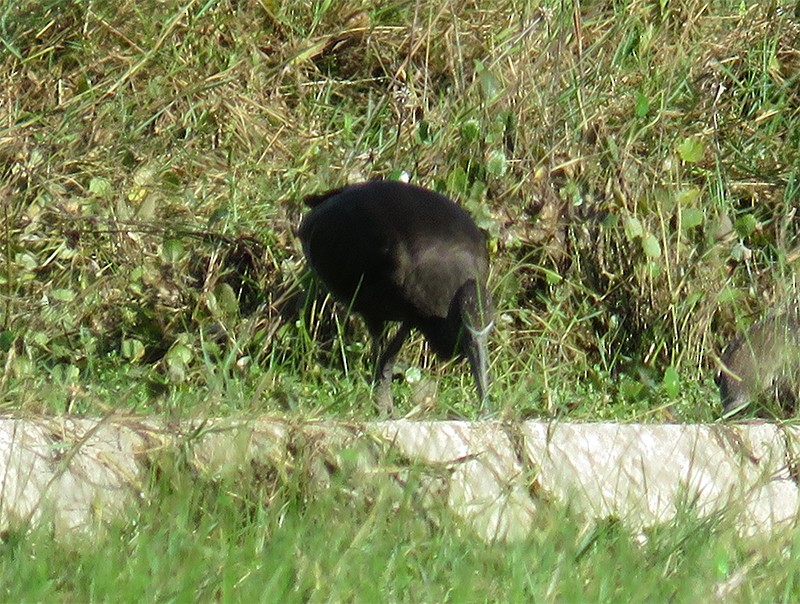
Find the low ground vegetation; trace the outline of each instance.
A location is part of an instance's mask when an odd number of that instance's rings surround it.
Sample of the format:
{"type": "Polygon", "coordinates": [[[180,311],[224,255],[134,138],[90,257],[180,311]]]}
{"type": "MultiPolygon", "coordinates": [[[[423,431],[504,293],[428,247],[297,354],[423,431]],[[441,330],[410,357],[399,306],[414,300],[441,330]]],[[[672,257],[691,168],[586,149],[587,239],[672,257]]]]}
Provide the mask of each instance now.
{"type": "MultiPolygon", "coordinates": [[[[239,410],[298,410],[338,415],[373,413],[368,391],[364,326],[311,287],[295,237],[304,195],[356,180],[403,175],[460,200],[489,234],[499,317],[493,365],[499,409],[508,416],[705,420],[717,414],[711,378],[722,344],[788,294],[798,255],[798,19],[792,4],[682,2],[446,4],[329,2],[319,3],[88,3],[25,2],[2,9],[3,79],[0,184],[3,196],[3,399],[8,410],[99,412],[115,410],[216,414],[239,410]]],[[[474,415],[468,378],[432,363],[420,338],[404,360],[442,381],[432,416],[474,415]]],[[[414,406],[412,384],[404,391],[408,411],[414,406]]]]}
{"type": "MultiPolygon", "coordinates": [[[[542,418],[707,421],[721,410],[712,378],[723,343],[793,294],[800,250],[800,8],[793,2],[515,2],[412,2],[132,1],[28,0],[0,7],[0,193],[2,200],[0,399],[6,414],[146,412],[173,418],[240,413],[294,413],[312,417],[373,417],[368,380],[369,342],[364,327],[315,287],[304,266],[295,234],[307,195],[357,180],[403,176],[460,200],[489,236],[497,325],[492,344],[496,413],[510,419],[542,418]]],[[[613,524],[587,535],[561,515],[520,547],[477,545],[453,526],[433,528],[403,508],[363,507],[339,527],[338,503],[258,502],[245,517],[226,489],[189,488],[157,496],[156,512],[116,532],[117,559],[103,549],[77,554],[77,571],[52,572],[76,564],[74,554],[8,535],[3,556],[7,599],[45,599],[62,589],[81,599],[115,597],[111,566],[127,564],[131,597],[178,598],[191,583],[203,599],[268,588],[304,600],[316,592],[333,599],[470,600],[529,598],[614,600],[697,599],[744,566],[758,576],[742,599],[797,599],[793,545],[750,553],[729,532],[688,518],[639,546],[613,524]],[[149,555],[157,549],[188,561],[177,576],[170,560],[149,555]],[[155,593],[144,577],[176,584],[155,593]],[[163,525],[174,504],[181,526],[163,525]]],[[[434,363],[420,337],[404,348],[404,379],[397,382],[398,412],[433,418],[477,416],[469,372],[434,363]]]]}

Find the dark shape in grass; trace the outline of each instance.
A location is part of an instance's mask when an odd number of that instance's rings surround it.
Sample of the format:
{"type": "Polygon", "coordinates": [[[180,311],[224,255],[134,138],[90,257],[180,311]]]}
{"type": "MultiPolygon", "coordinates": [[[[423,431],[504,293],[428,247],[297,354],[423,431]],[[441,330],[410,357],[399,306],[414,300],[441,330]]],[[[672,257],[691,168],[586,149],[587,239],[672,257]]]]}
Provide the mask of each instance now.
{"type": "Polygon", "coordinates": [[[445,358],[462,355],[468,358],[481,402],[485,400],[489,381],[487,339],[493,324],[493,311],[486,285],[489,267],[485,238],[466,211],[445,196],[417,186],[393,181],[372,181],[308,197],[305,202],[314,209],[303,220],[299,232],[306,257],[311,267],[337,299],[362,316],[372,337],[377,404],[382,413],[389,413],[392,406],[391,381],[394,359],[412,328],[420,329],[438,356],[445,358]],[[402,322],[398,330],[384,347],[386,322],[402,322]]]}
{"type": "Polygon", "coordinates": [[[790,308],[773,312],[731,341],[721,356],[721,367],[716,379],[720,392],[724,417],[732,416],[752,404],[759,405],[758,414],[775,417],[795,412],[800,395],[800,307],[794,302],[790,308]]]}

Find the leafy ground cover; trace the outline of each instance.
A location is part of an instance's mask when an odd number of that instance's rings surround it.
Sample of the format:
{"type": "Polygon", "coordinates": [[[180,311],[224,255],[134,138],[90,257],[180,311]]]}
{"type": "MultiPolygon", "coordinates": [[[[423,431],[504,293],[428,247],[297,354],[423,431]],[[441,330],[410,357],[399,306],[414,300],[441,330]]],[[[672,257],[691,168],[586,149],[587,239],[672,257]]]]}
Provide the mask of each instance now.
{"type": "MultiPolygon", "coordinates": [[[[0,402],[10,414],[137,412],[174,418],[246,412],[365,418],[374,415],[367,379],[368,342],[362,325],[315,288],[304,267],[294,232],[303,213],[302,196],[356,180],[403,175],[459,199],[489,236],[498,317],[492,359],[496,411],[506,417],[706,421],[720,413],[712,378],[722,344],[792,293],[800,250],[796,210],[800,199],[800,23],[796,2],[617,1],[613,2],[357,2],[24,0],[0,6],[0,194],[2,201],[0,402]]],[[[796,538],[755,546],[741,542],[725,524],[685,518],[641,540],[614,525],[586,528],[559,510],[525,544],[481,544],[448,521],[433,527],[408,503],[345,504],[336,496],[306,502],[284,489],[237,497],[222,485],[195,485],[164,477],[154,482],[152,504],[130,523],[112,527],[104,545],[76,550],[52,544],[45,531],[4,537],[0,562],[5,600],[229,599],[469,601],[488,600],[696,601],[718,591],[746,601],[797,600],[796,538]]],[[[430,418],[477,415],[469,372],[433,361],[419,337],[406,346],[397,393],[399,412],[430,418]]]]}
{"type": "MultiPolygon", "coordinates": [[[[98,413],[113,409],[207,414],[252,410],[370,415],[364,328],[312,287],[295,237],[304,195],[355,180],[402,175],[459,199],[489,234],[499,320],[494,342],[495,399],[506,416],[704,420],[717,414],[711,380],[722,343],[788,295],[798,257],[796,207],[798,196],[798,25],[795,5],[780,3],[677,3],[419,3],[122,2],[27,2],[6,4],[1,17],[3,82],[0,181],[3,198],[2,404],[10,411],[98,413]]],[[[420,338],[406,349],[405,413],[414,407],[418,364],[441,385],[425,414],[475,416],[468,378],[432,361],[420,338]]]]}
{"type": "Polygon", "coordinates": [[[387,496],[384,490],[357,493],[334,477],[329,489],[310,498],[303,482],[290,476],[256,475],[213,481],[195,478],[177,459],[172,469],[154,474],[152,484],[144,490],[142,510],[128,520],[111,522],[99,544],[54,542],[46,527],[5,534],[0,547],[0,592],[6,601],[108,601],[359,602],[528,602],[694,602],[698,601],[793,602],[798,596],[797,536],[793,530],[777,539],[757,542],[741,540],[724,517],[699,519],[687,510],[666,526],[634,535],[613,519],[599,523],[583,523],[564,508],[543,508],[528,539],[511,543],[487,543],[476,538],[444,509],[423,509],[417,497],[387,496]]]}

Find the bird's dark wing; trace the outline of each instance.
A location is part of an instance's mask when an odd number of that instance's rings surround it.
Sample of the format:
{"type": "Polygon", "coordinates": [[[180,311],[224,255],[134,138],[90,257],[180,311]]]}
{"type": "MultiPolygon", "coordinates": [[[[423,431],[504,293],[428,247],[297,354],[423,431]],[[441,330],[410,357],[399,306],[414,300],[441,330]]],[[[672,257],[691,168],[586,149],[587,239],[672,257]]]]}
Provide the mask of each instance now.
{"type": "Polygon", "coordinates": [[[410,312],[406,299],[399,290],[396,278],[398,273],[397,264],[403,260],[395,254],[398,248],[395,235],[378,221],[365,221],[358,207],[340,207],[331,212],[323,205],[301,226],[301,237],[309,263],[325,284],[342,303],[361,313],[373,324],[388,320],[404,320],[410,312]]]}
{"type": "Polygon", "coordinates": [[[418,314],[424,317],[447,317],[453,298],[460,287],[471,278],[480,283],[485,283],[487,271],[483,253],[476,254],[475,250],[470,246],[452,242],[437,242],[429,245],[424,245],[408,252],[408,260],[404,265],[396,267],[398,272],[395,277],[405,298],[411,303],[418,314]]]}

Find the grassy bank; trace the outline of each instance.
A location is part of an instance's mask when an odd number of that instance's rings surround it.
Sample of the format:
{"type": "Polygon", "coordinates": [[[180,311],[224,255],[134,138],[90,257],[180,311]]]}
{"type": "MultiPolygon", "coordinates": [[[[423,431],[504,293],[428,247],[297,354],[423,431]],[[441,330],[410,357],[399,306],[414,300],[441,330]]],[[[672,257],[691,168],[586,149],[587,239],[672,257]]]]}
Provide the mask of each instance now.
{"type": "MultiPolygon", "coordinates": [[[[3,210],[0,262],[0,405],[6,414],[137,412],[179,417],[248,413],[273,413],[364,418],[374,414],[368,381],[368,341],[362,324],[313,287],[294,234],[304,210],[302,196],[351,181],[403,175],[458,199],[489,235],[498,325],[492,341],[495,404],[504,417],[709,421],[721,411],[712,379],[723,343],[791,294],[797,272],[800,179],[800,27],[794,2],[514,2],[358,2],[23,0],[0,7],[0,196],[3,210]]],[[[154,476],[141,513],[112,527],[98,545],[55,545],[46,528],[3,535],[0,559],[3,600],[482,601],[700,601],[715,596],[734,601],[797,601],[798,567],[794,534],[761,544],[743,543],[723,520],[697,521],[690,513],[648,535],[631,535],[615,523],[584,527],[565,510],[545,511],[529,540],[513,545],[480,543],[443,512],[433,521],[410,501],[354,498],[340,489],[312,499],[290,481],[271,489],[192,481],[178,474],[154,476]]],[[[398,412],[433,418],[477,415],[471,380],[464,367],[435,363],[419,337],[402,351],[404,379],[395,384],[398,412]]]]}
{"type": "MultiPolygon", "coordinates": [[[[114,409],[201,414],[253,410],[372,414],[365,377],[366,341],[363,326],[310,287],[294,232],[303,211],[302,196],[350,181],[402,175],[457,198],[489,234],[499,321],[493,344],[496,399],[505,415],[700,420],[716,416],[712,376],[722,343],[787,295],[797,266],[798,132],[798,21],[792,3],[689,2],[551,3],[384,3],[79,2],[10,3],[2,13],[2,121],[0,133],[0,189],[3,195],[3,403],[8,410],[96,413],[114,409]]],[[[432,363],[420,338],[405,350],[404,362],[441,381],[432,415],[473,415],[470,385],[463,372],[432,363]]],[[[411,370],[403,393],[410,411],[417,374],[411,370]]]]}
{"type": "Polygon", "coordinates": [[[756,602],[797,601],[799,569],[793,533],[759,544],[740,540],[723,518],[699,520],[688,511],[658,530],[633,535],[614,520],[592,525],[580,522],[566,510],[543,508],[528,540],[511,544],[480,542],[444,509],[422,508],[416,497],[387,497],[379,490],[368,496],[334,482],[326,492],[310,499],[301,484],[289,479],[276,487],[274,477],[237,477],[236,482],[204,482],[182,472],[160,474],[143,494],[143,511],[130,521],[113,523],[98,544],[56,545],[44,527],[30,533],[6,534],[0,549],[1,594],[5,601],[108,601],[377,602],[664,602],[729,601],[756,602]]]}

